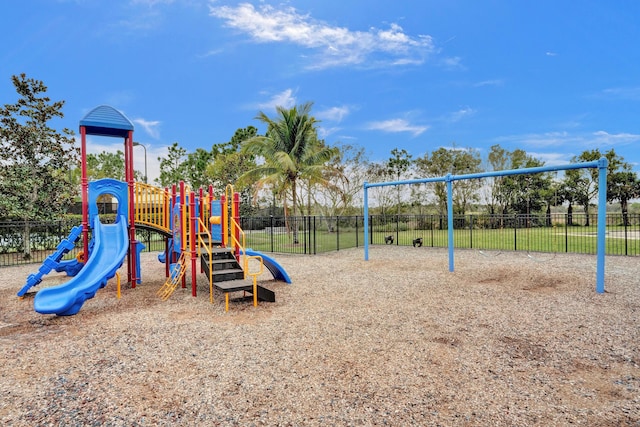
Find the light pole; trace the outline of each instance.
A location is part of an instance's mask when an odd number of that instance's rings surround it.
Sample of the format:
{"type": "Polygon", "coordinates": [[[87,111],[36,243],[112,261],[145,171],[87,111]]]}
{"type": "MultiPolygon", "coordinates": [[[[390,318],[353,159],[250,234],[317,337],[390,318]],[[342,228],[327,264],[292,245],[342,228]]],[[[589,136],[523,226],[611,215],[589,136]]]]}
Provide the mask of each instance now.
{"type": "Polygon", "coordinates": [[[133,146],[139,146],[143,147],[144,151],[144,165],[145,171],[144,182],[146,185],[148,177],[147,172],[147,153],[145,145],[142,144],[134,141],[133,144],[133,146]]]}

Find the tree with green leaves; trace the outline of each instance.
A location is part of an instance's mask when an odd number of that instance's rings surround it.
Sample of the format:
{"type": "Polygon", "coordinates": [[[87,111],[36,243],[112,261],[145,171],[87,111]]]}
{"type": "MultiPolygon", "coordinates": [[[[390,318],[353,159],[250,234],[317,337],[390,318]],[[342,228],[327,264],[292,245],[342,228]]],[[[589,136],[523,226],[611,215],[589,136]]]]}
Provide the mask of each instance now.
{"type": "MultiPolygon", "coordinates": [[[[430,157],[428,153],[416,160],[416,167],[420,174],[429,177],[440,177],[448,174],[461,175],[481,172],[481,158],[479,152],[471,148],[462,149],[455,146],[455,143],[451,149],[442,147],[432,152],[430,157]]],[[[479,200],[478,190],[481,184],[479,180],[460,180],[453,185],[453,209],[455,214],[464,215],[472,202],[479,200]]],[[[446,215],[447,209],[447,194],[446,183],[438,182],[433,184],[440,215],[446,215]]]]}
{"type": "Polygon", "coordinates": [[[214,144],[212,148],[213,159],[208,165],[206,171],[206,175],[216,188],[223,189],[229,184],[233,184],[236,191],[243,192],[252,186],[247,183],[240,183],[239,178],[246,172],[256,167],[255,159],[254,155],[243,152],[241,148],[243,142],[258,135],[257,130],[254,126],[247,126],[249,127],[237,129],[230,141],[225,143],[214,144]]]}
{"type": "MultiPolygon", "coordinates": [[[[637,184],[638,179],[631,167],[622,157],[617,154],[613,148],[603,154],[597,149],[586,150],[571,160],[575,163],[595,161],[604,156],[608,161],[607,188],[608,186],[607,201],[619,201],[624,216],[628,213],[628,201],[639,196],[637,184]]],[[[565,186],[575,201],[583,207],[586,218],[585,227],[590,225],[589,211],[590,207],[599,191],[599,172],[597,168],[579,169],[565,171],[565,186]]]]}
{"type": "MultiPolygon", "coordinates": [[[[607,177],[607,202],[620,202],[624,225],[628,223],[628,202],[635,198],[640,197],[640,183],[637,175],[632,169],[631,165],[625,161],[623,157],[617,154],[613,148],[603,154],[597,149],[587,150],[572,159],[573,162],[590,162],[604,157],[608,160],[607,177]]],[[[567,175],[568,182],[573,185],[574,192],[579,199],[587,215],[586,225],[589,225],[589,207],[599,191],[599,170],[594,168],[571,171],[567,175]]]]}
{"type": "MultiPolygon", "coordinates": [[[[392,206],[396,195],[393,187],[391,186],[372,187],[369,193],[369,196],[371,201],[376,204],[380,212],[383,216],[388,214],[391,206],[392,206]]],[[[366,170],[366,178],[369,183],[383,182],[392,181],[394,177],[390,175],[390,171],[387,166],[386,162],[372,162],[367,165],[366,170]]]]}
{"type": "MultiPolygon", "coordinates": [[[[572,192],[572,198],[578,205],[582,206],[585,214],[585,226],[590,226],[590,209],[592,202],[598,191],[598,171],[595,169],[574,169],[565,171],[565,188],[572,192]]],[[[593,150],[586,150],[578,156],[574,156],[570,162],[574,163],[586,162],[598,160],[602,156],[598,148],[593,150]]],[[[610,170],[613,165],[609,165],[610,170]]]]}
{"type": "Polygon", "coordinates": [[[236,130],[232,138],[228,142],[215,144],[212,147],[212,154],[214,159],[221,155],[231,154],[239,152],[241,148],[243,142],[258,135],[258,130],[253,126],[249,126],[245,128],[240,128],[236,130]]]}
{"type": "Polygon", "coordinates": [[[206,173],[207,168],[213,157],[211,152],[198,147],[195,152],[188,154],[186,160],[182,165],[182,172],[185,177],[185,181],[189,184],[192,189],[196,189],[208,186],[211,182],[206,173]]]}
{"type": "Polygon", "coordinates": [[[553,226],[551,214],[551,210],[552,206],[558,206],[563,203],[563,198],[562,193],[563,187],[563,183],[555,178],[549,180],[549,186],[541,190],[541,195],[546,205],[545,220],[545,224],[548,228],[553,226]]]}
{"type": "Polygon", "coordinates": [[[356,200],[357,195],[362,194],[363,183],[366,179],[366,174],[369,164],[364,148],[346,144],[337,145],[339,154],[328,163],[329,167],[323,174],[328,185],[315,187],[311,193],[314,203],[325,218],[333,217],[344,214],[350,210],[356,210],[355,204],[361,208],[363,200],[356,200]]]}
{"type": "MultiPolygon", "coordinates": [[[[498,197],[503,206],[506,206],[508,210],[514,213],[526,215],[530,215],[535,212],[539,212],[546,206],[545,197],[549,192],[549,188],[551,185],[552,179],[550,173],[538,173],[534,174],[511,175],[502,177],[501,190],[498,197]]],[[[544,163],[519,148],[509,153],[510,160],[509,169],[516,169],[540,167],[544,165],[544,163]]]]}
{"type": "Polygon", "coordinates": [[[640,197],[640,181],[636,173],[630,170],[630,166],[626,163],[626,167],[622,170],[613,172],[608,175],[608,183],[607,200],[611,202],[619,201],[620,203],[624,226],[629,226],[628,212],[629,213],[628,205],[630,200],[640,197]]]}
{"type": "MultiPolygon", "coordinates": [[[[501,215],[506,213],[507,207],[502,203],[503,197],[501,197],[503,180],[504,177],[495,177],[488,180],[489,185],[487,205],[488,206],[490,215],[501,215]]],[[[488,165],[487,170],[496,171],[506,170],[509,168],[510,160],[510,153],[498,144],[491,146],[487,158],[488,165]]]]}
{"type": "MultiPolygon", "coordinates": [[[[237,129],[230,141],[225,143],[214,144],[212,148],[213,159],[208,163],[205,173],[206,177],[213,185],[217,190],[224,190],[228,184],[233,184],[235,192],[239,192],[242,200],[251,200],[254,188],[254,183],[250,182],[241,182],[240,177],[246,172],[253,169],[257,166],[254,155],[248,153],[242,152],[241,146],[244,141],[253,137],[257,136],[257,129],[252,126],[247,126],[249,127],[237,129]]],[[[242,216],[252,212],[252,204],[246,203],[242,203],[240,207],[242,216]]]]}
{"type": "MultiPolygon", "coordinates": [[[[87,154],[86,158],[87,174],[88,181],[110,178],[123,181],[125,180],[124,153],[119,150],[115,153],[103,151],[97,155],[93,154],[87,154]]],[[[111,196],[107,194],[104,194],[98,198],[98,202],[107,203],[111,201],[111,196]]],[[[136,170],[135,174],[139,174],[136,170]]]]}
{"type": "Polygon", "coordinates": [[[25,245],[23,249],[25,259],[30,258],[30,230],[29,221],[58,219],[66,212],[73,201],[78,189],[70,184],[73,178],[70,172],[78,163],[78,150],[74,145],[74,132],[65,128],[60,132],[50,127],[50,122],[64,116],[62,110],[65,101],[52,102],[46,94],[47,88],[43,82],[22,74],[11,78],[19,98],[14,104],[6,104],[0,108],[0,217],[25,221],[24,238],[25,245]]]}
{"type": "MultiPolygon", "coordinates": [[[[263,112],[259,112],[256,118],[267,125],[266,135],[252,137],[244,142],[242,151],[262,158],[264,162],[253,169],[243,174],[241,180],[259,183],[258,188],[264,185],[268,185],[280,194],[285,204],[285,219],[288,218],[286,206],[287,197],[291,199],[293,216],[297,215],[299,202],[298,187],[300,180],[313,176],[317,176],[317,172],[327,167],[327,162],[339,153],[335,147],[323,146],[318,143],[316,125],[317,121],[311,114],[312,102],[287,109],[280,106],[276,107],[277,117],[272,119],[263,112]]],[[[298,244],[297,233],[297,226],[293,225],[294,243],[298,244]]]]}
{"type": "Polygon", "coordinates": [[[89,180],[96,180],[104,178],[110,178],[122,181],[125,181],[124,153],[119,150],[115,153],[112,153],[104,151],[96,155],[94,154],[87,154],[86,160],[87,164],[87,176],[89,180]]]}
{"type": "MultiPolygon", "coordinates": [[[[410,169],[413,163],[412,159],[412,155],[408,153],[405,149],[399,150],[397,147],[391,150],[391,157],[387,160],[386,165],[389,175],[393,176],[396,181],[398,181],[404,178],[408,178],[407,173],[410,169]]],[[[397,198],[396,213],[400,214],[401,202],[401,186],[397,186],[396,190],[397,194],[397,198]]]]}
{"type": "Polygon", "coordinates": [[[180,146],[178,142],[174,142],[168,149],[167,157],[157,157],[161,164],[159,165],[160,171],[160,176],[155,181],[159,186],[166,187],[175,184],[185,179],[185,168],[183,164],[187,156],[187,151],[180,146]]]}
{"type": "Polygon", "coordinates": [[[256,168],[256,163],[253,156],[240,152],[234,152],[232,153],[220,154],[216,156],[214,160],[208,164],[206,171],[206,176],[217,189],[224,189],[227,184],[232,184],[237,191],[242,192],[246,189],[251,187],[250,183],[239,182],[239,178],[246,172],[256,168]]]}

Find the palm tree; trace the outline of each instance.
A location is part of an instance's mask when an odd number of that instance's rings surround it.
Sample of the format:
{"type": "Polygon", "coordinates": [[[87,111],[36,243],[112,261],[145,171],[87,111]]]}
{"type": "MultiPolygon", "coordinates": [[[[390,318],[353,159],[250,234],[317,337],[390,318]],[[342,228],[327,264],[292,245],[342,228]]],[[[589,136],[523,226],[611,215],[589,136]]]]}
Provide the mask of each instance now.
{"type": "MultiPolygon", "coordinates": [[[[264,158],[264,163],[243,174],[239,179],[258,183],[257,190],[268,184],[281,195],[285,204],[285,221],[287,221],[286,199],[291,194],[293,217],[298,213],[298,196],[297,186],[300,179],[311,179],[315,182],[320,182],[321,172],[327,168],[327,162],[339,153],[338,148],[326,146],[317,139],[317,132],[315,126],[317,122],[310,114],[312,103],[308,102],[300,106],[295,106],[289,109],[280,106],[276,107],[277,116],[274,120],[270,118],[262,111],[255,117],[267,125],[267,131],[265,136],[256,136],[244,141],[242,151],[264,158]]],[[[293,226],[294,243],[298,244],[297,233],[297,227],[293,226]]]]}

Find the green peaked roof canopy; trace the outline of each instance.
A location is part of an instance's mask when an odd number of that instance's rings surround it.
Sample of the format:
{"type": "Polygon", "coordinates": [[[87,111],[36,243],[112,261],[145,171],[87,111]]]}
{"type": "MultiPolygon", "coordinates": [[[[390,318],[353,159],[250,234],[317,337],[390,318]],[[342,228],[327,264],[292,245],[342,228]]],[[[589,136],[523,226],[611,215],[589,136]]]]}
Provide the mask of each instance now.
{"type": "Polygon", "coordinates": [[[134,131],[134,125],[124,114],[112,107],[107,105],[101,105],[90,111],[84,118],[80,120],[80,127],[85,126],[86,134],[91,135],[119,137],[127,137],[130,131],[134,131]]]}

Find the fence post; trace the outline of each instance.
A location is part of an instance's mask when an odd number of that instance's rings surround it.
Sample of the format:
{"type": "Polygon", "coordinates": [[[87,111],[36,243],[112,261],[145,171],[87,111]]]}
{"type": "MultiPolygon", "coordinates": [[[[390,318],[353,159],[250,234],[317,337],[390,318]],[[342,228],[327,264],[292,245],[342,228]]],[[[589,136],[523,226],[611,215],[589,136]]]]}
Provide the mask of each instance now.
{"type": "Polygon", "coordinates": [[[622,219],[624,227],[624,233],[625,251],[625,256],[628,256],[628,245],[627,226],[628,218],[627,218],[624,213],[622,216],[622,219]]]}
{"type": "Polygon", "coordinates": [[[399,216],[400,215],[396,214],[396,245],[399,245],[399,216]]]}
{"type": "Polygon", "coordinates": [[[433,219],[433,215],[430,215],[430,226],[431,242],[431,246],[433,249],[434,245],[434,230],[433,219]]]}
{"type": "Polygon", "coordinates": [[[473,249],[473,220],[474,216],[473,215],[469,215],[469,221],[470,239],[470,249],[473,249]]]}
{"type": "Polygon", "coordinates": [[[514,251],[517,251],[517,238],[518,220],[518,215],[516,214],[514,214],[514,251]]]}
{"type": "Polygon", "coordinates": [[[311,220],[311,216],[310,214],[307,218],[307,226],[308,242],[309,252],[311,255],[312,251],[312,237],[311,220]]]}
{"type": "Polygon", "coordinates": [[[336,216],[336,250],[340,251],[339,238],[339,216],[336,216]]]}
{"type": "Polygon", "coordinates": [[[565,253],[568,253],[568,233],[569,217],[568,213],[566,214],[565,215],[565,253]]]}
{"type": "Polygon", "coordinates": [[[360,247],[359,246],[358,226],[358,217],[356,214],[355,219],[355,234],[356,248],[360,247]]]}
{"type": "MultiPolygon", "coordinates": [[[[302,216],[302,222],[303,230],[302,228],[303,240],[303,253],[307,255],[307,233],[307,229],[306,229],[308,221],[309,220],[305,219],[309,217],[302,216]]],[[[309,251],[310,253],[310,248],[309,251]]]]}
{"type": "Polygon", "coordinates": [[[270,229],[271,233],[270,234],[270,238],[271,252],[274,252],[274,219],[273,215],[270,215],[270,229]]]}
{"type": "Polygon", "coordinates": [[[372,223],[373,219],[373,215],[370,215],[369,218],[369,231],[368,229],[369,235],[369,240],[370,240],[369,244],[373,244],[373,225],[372,223]]]}

